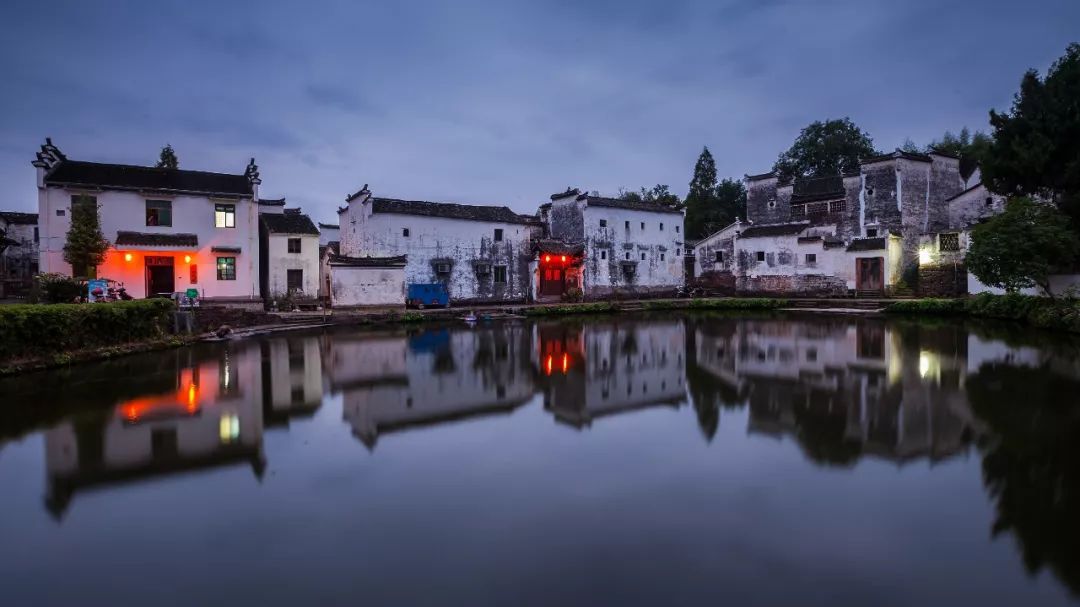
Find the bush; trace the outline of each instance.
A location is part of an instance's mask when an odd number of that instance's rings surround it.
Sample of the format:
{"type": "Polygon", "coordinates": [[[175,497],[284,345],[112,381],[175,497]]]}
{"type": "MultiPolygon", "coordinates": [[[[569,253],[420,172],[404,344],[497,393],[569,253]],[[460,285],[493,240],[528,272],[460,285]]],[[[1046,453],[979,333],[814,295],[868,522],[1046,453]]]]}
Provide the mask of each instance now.
{"type": "Polygon", "coordinates": [[[583,304],[546,306],[528,308],[523,312],[527,316],[546,316],[613,312],[618,311],[618,307],[612,303],[604,302],[596,302],[583,304]]]}
{"type": "Polygon", "coordinates": [[[85,286],[79,281],[59,273],[44,273],[35,276],[31,292],[31,301],[38,303],[72,303],[86,295],[85,286]]]}
{"type": "Polygon", "coordinates": [[[167,333],[174,305],[168,298],[136,301],[90,304],[25,304],[0,306],[0,360],[60,355],[64,355],[74,350],[103,347],[163,337],[167,333]]]}
{"type": "Polygon", "coordinates": [[[562,298],[564,302],[578,303],[583,300],[583,292],[581,288],[574,287],[567,290],[564,294],[562,298]]]}
{"type": "Polygon", "coordinates": [[[995,295],[985,293],[968,299],[927,299],[895,302],[884,309],[886,313],[945,315],[965,315],[975,317],[1019,321],[1036,327],[1073,332],[1080,332],[1080,302],[1073,299],[1064,300],[1015,294],[995,295]]]}

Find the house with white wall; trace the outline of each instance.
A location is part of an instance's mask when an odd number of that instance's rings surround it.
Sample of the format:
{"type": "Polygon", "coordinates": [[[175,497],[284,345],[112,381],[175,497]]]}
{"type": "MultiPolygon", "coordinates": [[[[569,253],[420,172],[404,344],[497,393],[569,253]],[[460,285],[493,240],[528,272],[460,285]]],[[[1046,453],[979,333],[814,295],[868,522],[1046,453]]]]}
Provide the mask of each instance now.
{"type": "Polygon", "coordinates": [[[244,305],[262,305],[259,283],[258,200],[259,172],[253,158],[241,175],[69,160],[48,138],[34,160],[39,196],[40,270],[81,277],[96,272],[96,276],[120,281],[135,298],[196,288],[206,303],[217,302],[244,305]],[[81,204],[96,206],[104,236],[111,243],[104,262],[96,268],[73,268],[62,258],[73,206],[81,204]]]}
{"type": "Polygon", "coordinates": [[[684,242],[682,210],[654,202],[624,200],[599,196],[595,193],[583,194],[577,188],[570,189],[550,196],[550,202],[541,207],[540,214],[547,230],[547,238],[537,243],[532,269],[536,299],[563,297],[570,289],[581,289],[585,299],[599,299],[615,296],[645,296],[672,295],[683,284],[684,270],[683,252],[684,242]]]}
{"type": "Polygon", "coordinates": [[[34,275],[38,273],[39,261],[39,238],[38,217],[36,213],[0,211],[0,298],[7,294],[23,291],[29,288],[34,275]]]}
{"type": "Polygon", "coordinates": [[[529,264],[533,256],[532,241],[541,228],[535,217],[518,214],[504,206],[486,206],[406,200],[376,197],[365,187],[346,199],[347,206],[339,210],[340,224],[340,256],[351,259],[408,257],[405,267],[405,284],[445,284],[453,304],[524,301],[528,298],[530,281],[529,264]]]}
{"type": "Polygon", "coordinates": [[[291,209],[282,207],[272,207],[279,210],[260,212],[260,288],[266,299],[288,295],[313,298],[318,295],[320,274],[319,243],[320,234],[313,221],[299,209],[291,209]]]}

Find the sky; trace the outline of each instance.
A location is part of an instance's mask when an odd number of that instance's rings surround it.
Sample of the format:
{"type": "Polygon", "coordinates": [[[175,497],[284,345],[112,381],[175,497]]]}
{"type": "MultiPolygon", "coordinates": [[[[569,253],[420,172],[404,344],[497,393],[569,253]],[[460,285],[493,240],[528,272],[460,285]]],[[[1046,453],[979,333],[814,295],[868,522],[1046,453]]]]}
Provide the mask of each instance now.
{"type": "Polygon", "coordinates": [[[1029,67],[1044,72],[1080,34],[1080,0],[900,0],[666,0],[658,2],[627,0],[264,2],[84,2],[7,0],[0,12],[0,211],[37,209],[33,156],[47,135],[70,159],[152,165],[165,142],[175,147],[182,168],[239,174],[254,156],[262,174],[261,197],[285,197],[320,221],[336,222],[335,208],[366,183],[376,196],[499,205],[530,213],[551,194],[571,186],[606,194],[661,183],[684,196],[697,155],[708,145],[722,178],[766,172],[803,127],[815,120],[848,116],[871,135],[878,150],[892,150],[908,138],[923,145],[949,129],[988,130],[988,109],[1007,110],[1023,74],[1029,67]]]}

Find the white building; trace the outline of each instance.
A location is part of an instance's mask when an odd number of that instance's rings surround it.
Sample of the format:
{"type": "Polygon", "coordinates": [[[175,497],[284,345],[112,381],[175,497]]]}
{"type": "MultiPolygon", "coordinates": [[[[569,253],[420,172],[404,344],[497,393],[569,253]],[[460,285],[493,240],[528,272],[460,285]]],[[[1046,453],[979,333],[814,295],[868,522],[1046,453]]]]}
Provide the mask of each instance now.
{"type": "Polygon", "coordinates": [[[73,268],[62,258],[73,205],[85,204],[97,206],[103,235],[112,244],[103,263],[96,270],[96,276],[123,282],[131,296],[139,297],[196,288],[205,300],[244,304],[261,304],[259,284],[258,201],[259,172],[253,158],[243,174],[227,174],[70,160],[48,139],[35,159],[39,195],[40,271],[86,276],[90,268],[73,268]]]}
{"type": "Polygon", "coordinates": [[[260,204],[260,257],[262,261],[260,268],[260,289],[267,298],[289,295],[314,298],[318,295],[320,274],[319,243],[320,232],[309,217],[301,213],[299,209],[288,209],[281,207],[266,207],[260,204]]]}
{"type": "Polygon", "coordinates": [[[332,246],[324,248],[320,267],[324,282],[319,292],[333,307],[364,307],[403,306],[405,302],[407,256],[404,255],[391,257],[348,257],[335,254],[332,246]]]}
{"type": "Polygon", "coordinates": [[[340,227],[338,224],[334,224],[319,222],[318,225],[320,236],[319,242],[320,246],[327,246],[333,243],[340,243],[340,227]]]}
{"type": "Polygon", "coordinates": [[[366,187],[347,198],[347,207],[340,210],[340,255],[346,258],[391,258],[406,255],[405,284],[444,283],[453,303],[524,301],[528,298],[533,237],[540,227],[535,217],[520,215],[505,207],[426,202],[373,197],[366,187]]]}
{"type": "Polygon", "coordinates": [[[536,298],[561,297],[571,289],[580,288],[586,299],[606,298],[613,295],[644,296],[672,294],[683,284],[684,264],[682,254],[684,242],[683,211],[656,203],[623,200],[582,193],[575,188],[551,196],[551,203],[541,206],[541,219],[547,226],[548,238],[538,243],[533,269],[536,298]]]}

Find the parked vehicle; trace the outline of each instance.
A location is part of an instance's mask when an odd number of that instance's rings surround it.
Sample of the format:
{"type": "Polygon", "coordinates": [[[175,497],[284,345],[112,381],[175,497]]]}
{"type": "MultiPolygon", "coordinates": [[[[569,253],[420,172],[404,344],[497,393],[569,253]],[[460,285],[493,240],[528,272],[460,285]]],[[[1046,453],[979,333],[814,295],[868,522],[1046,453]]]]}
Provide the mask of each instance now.
{"type": "Polygon", "coordinates": [[[421,309],[429,306],[448,307],[450,302],[449,295],[445,285],[441,283],[435,283],[425,284],[415,283],[408,285],[406,300],[407,306],[415,307],[421,309]]]}

